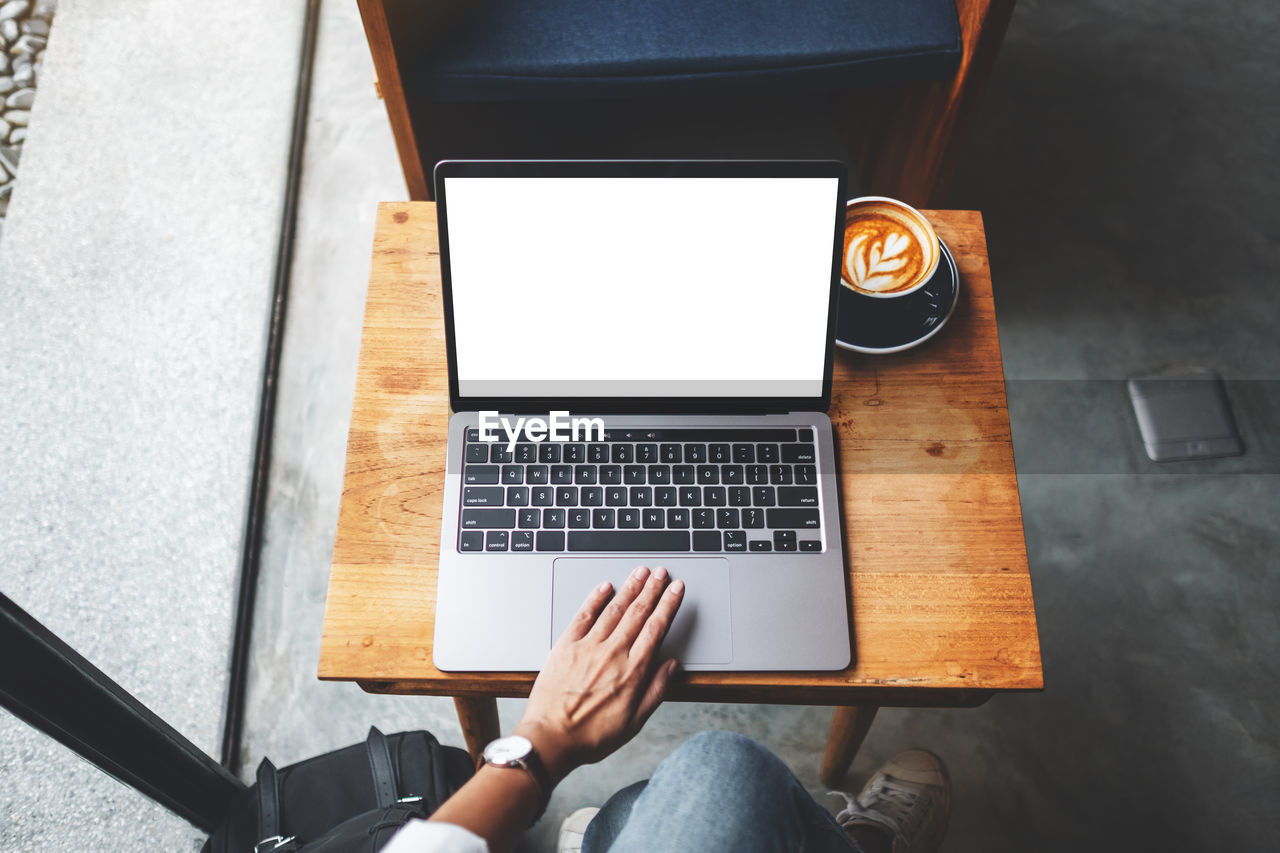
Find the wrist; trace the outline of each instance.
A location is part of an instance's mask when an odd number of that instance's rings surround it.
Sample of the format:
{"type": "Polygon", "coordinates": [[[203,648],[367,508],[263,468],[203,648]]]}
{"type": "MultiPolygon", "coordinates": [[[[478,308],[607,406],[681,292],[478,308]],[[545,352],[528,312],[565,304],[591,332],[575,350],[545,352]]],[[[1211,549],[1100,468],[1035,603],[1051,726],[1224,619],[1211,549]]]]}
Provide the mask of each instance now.
{"type": "Polygon", "coordinates": [[[558,784],[580,764],[573,760],[567,739],[553,727],[534,721],[522,721],[513,729],[513,734],[521,735],[529,740],[541,760],[553,787],[558,784]]]}

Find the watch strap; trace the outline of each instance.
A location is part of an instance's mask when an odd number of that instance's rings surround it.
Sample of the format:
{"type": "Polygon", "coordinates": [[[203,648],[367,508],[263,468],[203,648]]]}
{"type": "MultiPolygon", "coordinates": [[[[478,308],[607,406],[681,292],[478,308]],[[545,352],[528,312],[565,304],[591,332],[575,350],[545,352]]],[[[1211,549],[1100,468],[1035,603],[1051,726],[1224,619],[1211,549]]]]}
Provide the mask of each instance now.
{"type": "Polygon", "coordinates": [[[552,786],[550,777],[535,747],[531,745],[529,752],[521,759],[517,759],[508,764],[502,764],[488,761],[482,752],[477,764],[477,768],[482,767],[486,764],[500,768],[512,768],[522,770],[534,781],[539,793],[539,799],[538,806],[529,826],[534,825],[543,815],[548,807],[552,792],[552,786]]]}

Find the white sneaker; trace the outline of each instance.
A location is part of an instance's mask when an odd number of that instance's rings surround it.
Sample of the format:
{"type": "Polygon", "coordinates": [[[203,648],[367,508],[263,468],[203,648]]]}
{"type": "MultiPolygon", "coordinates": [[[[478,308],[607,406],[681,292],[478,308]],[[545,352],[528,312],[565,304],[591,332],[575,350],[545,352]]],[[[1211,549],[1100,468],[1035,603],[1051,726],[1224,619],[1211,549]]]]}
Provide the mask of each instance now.
{"type": "Polygon", "coordinates": [[[587,807],[578,809],[565,818],[561,825],[559,832],[557,849],[558,853],[580,853],[586,828],[591,821],[601,809],[593,807],[587,807]]]}
{"type": "Polygon", "coordinates": [[[871,826],[886,832],[893,837],[892,853],[932,853],[937,850],[945,834],[949,816],[950,796],[950,782],[945,765],[935,754],[924,750],[916,749],[903,752],[886,762],[868,781],[856,799],[843,792],[831,791],[845,798],[847,805],[835,818],[843,826],[871,826]]]}

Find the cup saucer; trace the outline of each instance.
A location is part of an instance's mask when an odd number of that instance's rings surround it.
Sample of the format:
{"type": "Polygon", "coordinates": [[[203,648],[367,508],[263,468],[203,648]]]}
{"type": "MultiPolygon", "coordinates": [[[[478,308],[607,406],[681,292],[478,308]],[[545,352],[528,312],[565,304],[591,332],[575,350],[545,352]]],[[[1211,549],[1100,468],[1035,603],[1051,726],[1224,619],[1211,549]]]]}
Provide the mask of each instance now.
{"type": "Polygon", "coordinates": [[[919,345],[933,336],[947,323],[958,301],[960,285],[958,271],[950,249],[939,239],[943,258],[928,283],[914,293],[895,299],[885,299],[861,295],[842,285],[838,310],[835,344],[843,349],[870,354],[889,354],[903,351],[919,345]]]}

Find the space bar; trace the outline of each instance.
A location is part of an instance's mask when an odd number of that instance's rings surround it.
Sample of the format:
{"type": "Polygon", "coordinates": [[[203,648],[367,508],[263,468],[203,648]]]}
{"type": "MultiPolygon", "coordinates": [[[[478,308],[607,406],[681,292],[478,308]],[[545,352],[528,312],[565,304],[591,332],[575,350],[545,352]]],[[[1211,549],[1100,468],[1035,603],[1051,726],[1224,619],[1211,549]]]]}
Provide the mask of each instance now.
{"type": "Polygon", "coordinates": [[[568,532],[568,551],[647,551],[651,552],[690,551],[690,534],[686,531],[600,531],[568,532]]]}

